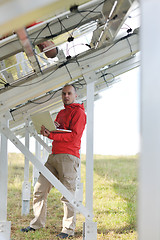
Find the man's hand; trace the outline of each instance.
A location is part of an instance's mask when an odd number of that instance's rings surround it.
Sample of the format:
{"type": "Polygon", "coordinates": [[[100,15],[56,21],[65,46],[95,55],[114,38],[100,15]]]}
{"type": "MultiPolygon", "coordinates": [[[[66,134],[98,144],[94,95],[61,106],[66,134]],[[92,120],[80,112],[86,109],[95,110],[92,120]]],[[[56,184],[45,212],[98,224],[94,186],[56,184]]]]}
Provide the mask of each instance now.
{"type": "Polygon", "coordinates": [[[50,135],[50,131],[48,129],[47,130],[43,124],[41,127],[41,129],[40,133],[44,136],[48,137],[50,135]]]}
{"type": "Polygon", "coordinates": [[[59,129],[60,124],[56,121],[54,121],[54,123],[57,129],[58,127],[59,129]]]}

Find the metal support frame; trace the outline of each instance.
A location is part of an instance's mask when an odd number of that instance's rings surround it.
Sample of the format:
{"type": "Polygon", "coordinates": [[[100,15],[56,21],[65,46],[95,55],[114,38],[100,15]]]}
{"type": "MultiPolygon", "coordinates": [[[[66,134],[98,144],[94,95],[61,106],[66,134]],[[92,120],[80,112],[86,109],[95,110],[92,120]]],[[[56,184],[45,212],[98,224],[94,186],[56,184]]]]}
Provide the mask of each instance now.
{"type": "MultiPolygon", "coordinates": [[[[31,187],[31,183],[29,181],[29,160],[26,156],[25,158],[24,175],[24,181],[22,185],[22,210],[21,214],[24,215],[28,215],[30,210],[30,197],[31,187]]],[[[28,129],[29,121],[29,120],[30,119],[26,118],[25,131],[25,145],[28,150],[29,148],[29,140],[30,138],[28,129]]]]}
{"type": "MultiPolygon", "coordinates": [[[[40,162],[41,162],[41,147],[38,141],[35,139],[35,155],[40,162]]],[[[32,177],[33,181],[33,183],[32,183],[33,185],[34,187],[38,179],[39,175],[39,170],[35,167],[37,166],[33,165],[33,179],[32,177]]]]}
{"type": "Polygon", "coordinates": [[[141,55],[142,59],[141,64],[142,64],[141,75],[142,79],[141,88],[141,148],[140,161],[139,176],[138,221],[139,240],[151,240],[149,239],[160,240],[160,168],[160,110],[160,96],[159,91],[160,89],[159,72],[160,65],[159,60],[160,46],[159,42],[160,34],[160,28],[156,26],[160,10],[160,1],[156,0],[142,0],[141,2],[142,16],[141,37],[140,41],[142,54],[141,55]]]}
{"type": "Polygon", "coordinates": [[[77,172],[76,187],[75,197],[78,202],[82,203],[83,201],[83,183],[81,181],[81,162],[80,162],[77,172]]]}
{"type": "Polygon", "coordinates": [[[51,184],[57,188],[60,192],[73,206],[77,210],[84,215],[84,216],[87,220],[91,220],[93,217],[91,212],[85,207],[80,203],[78,203],[72,193],[55,177],[39,160],[28,150],[14,134],[6,125],[2,124],[1,124],[0,128],[0,132],[4,134],[22,153],[31,161],[40,172],[44,175],[47,180],[51,182],[51,184]]]}
{"type": "Polygon", "coordinates": [[[14,80],[12,74],[10,73],[6,70],[5,62],[3,59],[1,62],[0,60],[0,65],[1,73],[5,79],[7,81],[5,82],[12,83],[14,80]]]}
{"type": "MultiPolygon", "coordinates": [[[[87,134],[86,161],[86,207],[92,214],[93,212],[93,141],[94,137],[93,139],[94,113],[94,81],[96,80],[96,76],[95,72],[90,72],[92,73],[85,74],[84,77],[87,83],[87,134]]],[[[86,240],[91,240],[89,239],[96,240],[97,238],[97,223],[93,221],[93,217],[89,222],[86,218],[84,225],[83,226],[83,239],[86,240]]]]}
{"type": "MultiPolygon", "coordinates": [[[[0,240],[8,240],[10,239],[11,223],[12,222],[7,221],[7,194],[8,176],[8,156],[7,147],[8,149],[7,142],[7,137],[2,134],[1,132],[0,145],[0,193],[1,191],[0,196],[0,240]]],[[[7,128],[8,124],[8,120],[6,115],[4,114],[1,118],[1,123],[3,123],[7,128]]]]}

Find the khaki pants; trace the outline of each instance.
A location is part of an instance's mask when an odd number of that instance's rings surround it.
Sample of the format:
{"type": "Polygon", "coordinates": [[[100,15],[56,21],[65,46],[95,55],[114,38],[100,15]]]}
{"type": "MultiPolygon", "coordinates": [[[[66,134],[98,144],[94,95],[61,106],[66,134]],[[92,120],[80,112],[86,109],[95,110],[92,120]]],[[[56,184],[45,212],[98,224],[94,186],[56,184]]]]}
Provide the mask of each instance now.
{"type": "MultiPolygon", "coordinates": [[[[74,194],[75,192],[76,186],[77,168],[79,165],[79,158],[69,154],[50,154],[47,161],[45,165],[61,182],[70,192],[74,194]]],[[[34,219],[30,222],[30,227],[37,229],[44,227],[45,227],[46,216],[47,210],[47,196],[52,187],[53,187],[51,183],[41,174],[40,175],[34,189],[33,204],[34,219]]],[[[76,212],[74,208],[62,195],[61,201],[63,202],[64,206],[64,210],[63,225],[62,232],[70,235],[74,235],[74,233],[76,222],[76,212]]]]}

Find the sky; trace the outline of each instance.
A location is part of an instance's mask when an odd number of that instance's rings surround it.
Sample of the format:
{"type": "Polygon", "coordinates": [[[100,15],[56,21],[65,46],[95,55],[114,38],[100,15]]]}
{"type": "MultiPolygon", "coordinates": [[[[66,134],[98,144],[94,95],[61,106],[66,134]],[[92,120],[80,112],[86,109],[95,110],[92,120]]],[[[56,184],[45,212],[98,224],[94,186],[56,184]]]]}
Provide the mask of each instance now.
{"type": "MultiPolygon", "coordinates": [[[[133,155],[137,154],[140,150],[140,141],[139,114],[140,108],[139,99],[140,77],[139,68],[137,68],[128,72],[127,72],[120,76],[120,82],[116,83],[110,88],[101,92],[100,94],[101,98],[95,101],[94,106],[94,154],[111,155],[133,155]]],[[[82,138],[82,142],[81,153],[86,153],[86,131],[85,131],[82,138]]],[[[8,152],[19,152],[10,141],[8,147],[8,152]]],[[[31,144],[32,148],[30,150],[34,152],[34,143],[31,144]]]]}

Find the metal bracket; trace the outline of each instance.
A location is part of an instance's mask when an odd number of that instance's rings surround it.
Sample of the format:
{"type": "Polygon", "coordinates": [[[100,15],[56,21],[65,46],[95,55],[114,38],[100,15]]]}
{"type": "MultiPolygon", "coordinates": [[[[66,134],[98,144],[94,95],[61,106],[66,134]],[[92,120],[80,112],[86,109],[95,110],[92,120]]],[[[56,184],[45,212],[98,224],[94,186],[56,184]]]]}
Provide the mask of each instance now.
{"type": "Polygon", "coordinates": [[[31,187],[31,183],[27,181],[24,181],[22,187],[22,200],[30,200],[30,193],[31,187]]]}
{"type": "Polygon", "coordinates": [[[97,240],[97,223],[95,222],[87,221],[83,223],[83,240],[97,240]]]}
{"type": "Polygon", "coordinates": [[[93,71],[91,72],[90,72],[83,74],[83,76],[85,80],[87,83],[87,84],[92,82],[96,82],[94,81],[98,80],[96,73],[93,71]]]}
{"type": "Polygon", "coordinates": [[[11,225],[11,222],[9,221],[4,222],[0,221],[0,240],[10,240],[11,225]]]}

